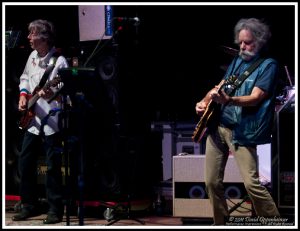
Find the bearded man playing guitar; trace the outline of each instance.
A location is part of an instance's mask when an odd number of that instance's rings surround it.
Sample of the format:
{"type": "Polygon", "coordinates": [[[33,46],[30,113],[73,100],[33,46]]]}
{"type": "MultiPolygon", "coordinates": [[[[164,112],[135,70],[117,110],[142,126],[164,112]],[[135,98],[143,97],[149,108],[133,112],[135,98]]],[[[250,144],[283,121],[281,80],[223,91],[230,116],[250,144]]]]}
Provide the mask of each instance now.
{"type": "Polygon", "coordinates": [[[22,147],[19,158],[20,188],[20,193],[22,205],[22,210],[11,218],[15,221],[25,220],[30,217],[40,215],[37,191],[37,162],[38,158],[37,147],[40,142],[45,150],[47,169],[45,186],[46,188],[47,200],[49,208],[46,219],[42,222],[45,224],[51,224],[61,222],[64,212],[62,189],[61,165],[62,159],[60,148],[63,144],[59,134],[58,117],[58,113],[50,117],[45,124],[42,125],[42,119],[48,115],[50,111],[61,107],[61,103],[59,97],[51,99],[54,93],[58,91],[62,84],[57,81],[56,77],[59,69],[68,67],[67,59],[60,55],[56,55],[56,51],[54,44],[55,31],[52,23],[45,20],[35,20],[28,25],[29,33],[28,38],[30,45],[33,50],[30,54],[23,73],[20,78],[20,82],[19,86],[20,92],[19,103],[18,107],[20,112],[24,112],[20,125],[25,130],[22,147]]]}
{"type": "Polygon", "coordinates": [[[235,41],[239,46],[239,54],[230,64],[224,77],[220,84],[208,92],[204,98],[195,105],[196,113],[203,116],[209,114],[206,109],[212,104],[220,106],[212,110],[213,112],[217,111],[217,120],[210,121],[208,124],[206,145],[205,180],[206,188],[213,210],[214,225],[226,225],[226,219],[230,216],[224,193],[223,181],[225,168],[230,151],[234,156],[244,182],[245,188],[252,203],[256,216],[269,217],[279,216],[279,212],[269,192],[264,186],[260,184],[258,172],[258,160],[256,146],[262,144],[271,142],[271,137],[273,117],[275,109],[275,91],[277,80],[278,63],[273,59],[265,57],[261,63],[251,72],[243,82],[238,85],[234,91],[229,93],[223,83],[233,76],[238,79],[256,60],[262,58],[268,41],[271,35],[269,28],[263,21],[253,18],[239,20],[234,29],[235,37],[235,41]]]}

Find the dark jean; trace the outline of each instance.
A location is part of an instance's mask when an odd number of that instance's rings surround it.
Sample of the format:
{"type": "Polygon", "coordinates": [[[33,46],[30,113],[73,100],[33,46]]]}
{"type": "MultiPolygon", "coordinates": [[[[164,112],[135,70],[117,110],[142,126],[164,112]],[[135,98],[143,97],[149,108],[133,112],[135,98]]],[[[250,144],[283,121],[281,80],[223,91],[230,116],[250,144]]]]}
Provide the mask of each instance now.
{"type": "Polygon", "coordinates": [[[23,206],[29,208],[29,209],[34,207],[38,204],[37,181],[37,163],[39,154],[39,149],[37,149],[41,144],[46,155],[46,160],[47,170],[45,178],[45,184],[47,197],[47,201],[49,206],[49,213],[54,213],[60,216],[64,215],[63,214],[63,204],[62,200],[63,196],[62,189],[62,175],[61,171],[62,159],[62,155],[61,148],[62,144],[59,133],[53,135],[41,137],[42,136],[35,135],[26,131],[24,137],[22,146],[22,150],[19,157],[20,188],[20,194],[23,206]]]}

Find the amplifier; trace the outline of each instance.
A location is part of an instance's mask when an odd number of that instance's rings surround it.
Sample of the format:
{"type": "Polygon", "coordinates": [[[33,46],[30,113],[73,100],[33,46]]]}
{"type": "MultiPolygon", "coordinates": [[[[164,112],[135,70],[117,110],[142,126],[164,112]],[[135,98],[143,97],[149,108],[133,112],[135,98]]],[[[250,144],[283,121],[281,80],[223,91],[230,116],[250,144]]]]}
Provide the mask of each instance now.
{"type": "Polygon", "coordinates": [[[295,128],[295,95],[293,94],[280,109],[276,113],[275,120],[276,128],[274,133],[272,137],[272,187],[274,199],[277,203],[277,205],[281,213],[282,214],[287,212],[291,214],[295,213],[296,196],[295,193],[296,192],[295,187],[297,187],[295,184],[297,177],[295,174],[295,168],[297,168],[298,164],[295,158],[298,154],[295,148],[295,128]]]}
{"type": "MultiPolygon", "coordinates": [[[[205,155],[186,155],[184,156],[173,156],[173,216],[178,217],[189,217],[208,218],[213,217],[212,208],[205,190],[204,175],[205,155]]],[[[230,214],[233,216],[251,216],[251,203],[248,201],[243,201],[243,199],[247,194],[241,177],[233,156],[229,156],[225,171],[224,181],[225,195],[229,209],[235,206],[239,203],[242,203],[230,214]]]]}

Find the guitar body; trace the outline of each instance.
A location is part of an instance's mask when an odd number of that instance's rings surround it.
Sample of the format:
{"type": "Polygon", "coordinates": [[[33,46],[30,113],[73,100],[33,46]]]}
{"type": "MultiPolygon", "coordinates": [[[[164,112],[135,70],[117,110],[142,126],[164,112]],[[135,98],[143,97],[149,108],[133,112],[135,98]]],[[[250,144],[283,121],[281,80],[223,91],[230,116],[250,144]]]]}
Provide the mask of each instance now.
{"type": "Polygon", "coordinates": [[[26,129],[29,125],[32,119],[34,118],[35,114],[32,109],[28,109],[28,110],[21,112],[21,115],[19,120],[18,125],[20,129],[26,129]]]}
{"type": "Polygon", "coordinates": [[[193,141],[199,143],[203,137],[207,129],[208,124],[213,120],[215,114],[214,113],[214,112],[216,109],[217,104],[215,102],[211,101],[210,102],[207,107],[199,122],[197,124],[193,133],[192,138],[193,141]]]}
{"type": "MultiPolygon", "coordinates": [[[[21,114],[20,118],[18,122],[18,125],[20,129],[26,129],[29,125],[31,121],[35,116],[34,110],[34,106],[37,101],[40,97],[39,94],[36,93],[41,90],[41,88],[38,87],[37,86],[33,92],[33,95],[29,96],[29,98],[26,110],[21,112],[21,114]]],[[[52,86],[56,86],[61,80],[62,79],[58,76],[57,76],[52,80],[47,82],[43,88],[42,89],[42,90],[46,91],[47,90],[52,86]]]]}
{"type": "MultiPolygon", "coordinates": [[[[211,100],[210,100],[209,104],[208,104],[206,109],[200,120],[197,124],[193,133],[192,138],[193,141],[199,143],[203,137],[207,129],[211,122],[216,120],[217,113],[215,112],[218,108],[218,104],[215,102],[211,100]]],[[[234,75],[223,82],[220,83],[219,86],[218,92],[225,86],[230,84],[234,82],[236,78],[234,75]]]]}

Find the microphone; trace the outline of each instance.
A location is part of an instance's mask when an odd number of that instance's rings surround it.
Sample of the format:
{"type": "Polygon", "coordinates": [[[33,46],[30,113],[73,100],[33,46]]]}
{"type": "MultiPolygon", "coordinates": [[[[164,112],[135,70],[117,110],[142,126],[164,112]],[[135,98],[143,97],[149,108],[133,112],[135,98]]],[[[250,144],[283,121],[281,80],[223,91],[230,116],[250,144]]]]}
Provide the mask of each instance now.
{"type": "Polygon", "coordinates": [[[114,17],[113,19],[118,21],[119,22],[133,22],[135,26],[139,25],[140,23],[140,19],[137,17],[132,18],[124,17],[114,17]]]}

